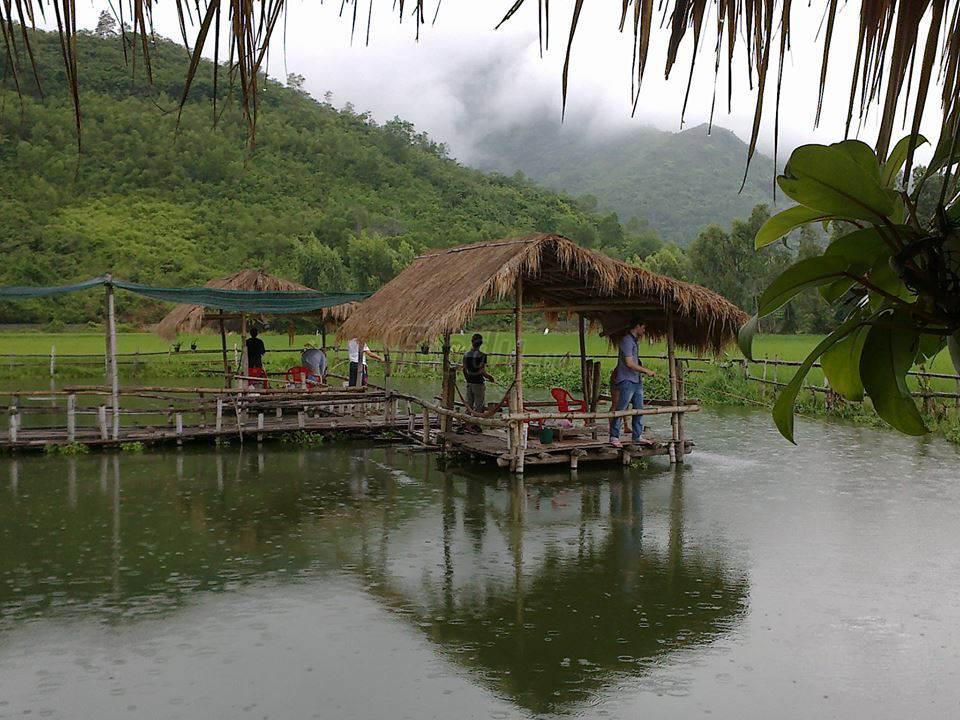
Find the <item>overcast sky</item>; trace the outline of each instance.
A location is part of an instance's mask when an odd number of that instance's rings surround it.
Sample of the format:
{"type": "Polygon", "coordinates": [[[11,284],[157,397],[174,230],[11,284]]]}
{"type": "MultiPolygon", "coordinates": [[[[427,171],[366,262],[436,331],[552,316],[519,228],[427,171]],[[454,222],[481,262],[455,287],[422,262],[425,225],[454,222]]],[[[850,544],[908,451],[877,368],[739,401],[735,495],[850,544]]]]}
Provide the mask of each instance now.
{"type": "MultiPolygon", "coordinates": [[[[475,137],[533,116],[561,118],[561,74],[573,0],[553,0],[550,50],[540,59],[537,28],[537,2],[531,0],[501,29],[493,30],[511,0],[442,0],[435,26],[430,24],[437,4],[428,0],[428,20],[415,43],[413,18],[398,23],[392,0],[373,0],[370,46],[365,46],[368,2],[360,0],[356,35],[351,46],[349,6],[340,18],[341,0],[290,0],[286,26],[279,28],[270,61],[269,74],[283,79],[288,71],[305,75],[307,91],[319,98],[329,91],[338,107],[349,100],[359,111],[369,110],[379,122],[398,115],[450,146],[453,153],[468,162],[475,137]]],[[[630,89],[631,33],[618,33],[619,3],[612,0],[587,1],[574,44],[567,113],[571,127],[605,129],[647,125],[671,131],[681,130],[681,111],[692,49],[692,32],[686,40],[669,81],[663,78],[666,32],[655,33],[636,117],[631,118],[630,89]]],[[[855,48],[860,3],[840,3],[828,78],[830,82],[819,129],[813,129],[821,55],[815,43],[821,29],[824,2],[795,3],[792,19],[792,48],[784,71],[785,90],[781,105],[781,161],[795,145],[810,141],[831,142],[842,138],[847,108],[847,92],[855,48]]],[[[756,96],[747,83],[743,42],[735,65],[732,111],[727,113],[725,68],[721,72],[714,122],[748,140],[756,96]]],[[[693,127],[708,120],[714,83],[713,37],[704,37],[710,51],[699,56],[683,127],[693,127]]],[[[155,9],[156,30],[170,38],[180,38],[173,3],[168,0],[155,9]]],[[[79,24],[92,29],[105,1],[79,2],[79,24]]],[[[773,112],[768,112],[761,130],[760,143],[765,152],[772,150],[773,112]]],[[[935,99],[925,119],[928,137],[936,139],[938,114],[935,99]]],[[[875,125],[869,121],[859,136],[868,142],[874,141],[875,125]]],[[[766,99],[772,111],[775,85],[771,78],[766,99]]]]}

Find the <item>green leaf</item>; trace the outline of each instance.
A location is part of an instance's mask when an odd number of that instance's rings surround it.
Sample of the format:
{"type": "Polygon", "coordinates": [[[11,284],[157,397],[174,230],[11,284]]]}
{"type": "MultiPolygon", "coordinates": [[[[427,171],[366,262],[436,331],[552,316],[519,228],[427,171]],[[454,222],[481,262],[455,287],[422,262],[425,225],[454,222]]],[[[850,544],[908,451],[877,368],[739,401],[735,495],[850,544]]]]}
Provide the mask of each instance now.
{"type": "Polygon", "coordinates": [[[928,362],[937,356],[944,348],[948,339],[942,335],[921,334],[919,339],[918,352],[918,359],[922,362],[928,362]]]}
{"type": "Polygon", "coordinates": [[[875,157],[868,161],[859,142],[849,141],[829,146],[811,144],[799,147],[793,153],[784,170],[784,174],[778,177],[778,183],[784,193],[800,204],[840,218],[854,218],[874,221],[889,216],[894,210],[893,196],[880,184],[879,168],[874,173],[875,157]]]}
{"type": "Polygon", "coordinates": [[[829,215],[802,205],[798,205],[783,211],[771,217],[761,226],[755,238],[755,248],[759,249],[776,241],[798,227],[807,223],[827,219],[829,215]]]}
{"type": "Polygon", "coordinates": [[[855,162],[869,174],[878,183],[882,181],[882,173],[878,158],[874,150],[867,144],[862,141],[856,140],[845,140],[829,146],[844,152],[855,162]]]}
{"type": "Polygon", "coordinates": [[[892,324],[875,324],[870,327],[861,355],[860,374],[865,391],[870,397],[877,414],[886,422],[899,431],[911,435],[921,435],[928,432],[907,387],[906,374],[912,367],[918,351],[919,334],[910,328],[910,318],[903,317],[903,322],[895,322],[903,316],[896,314],[888,314],[883,317],[892,324]]]}
{"type": "MultiPolygon", "coordinates": [[[[900,140],[894,147],[883,166],[881,181],[885,187],[892,187],[896,180],[905,163],[910,142],[911,136],[909,135],[900,140]]],[[[928,141],[923,135],[917,134],[915,148],[916,148],[928,143],[928,141]]]]}
{"type": "Polygon", "coordinates": [[[804,289],[834,282],[844,276],[849,264],[843,256],[838,255],[828,256],[824,255],[808,258],[795,263],[774,279],[761,295],[757,315],[761,317],[768,315],[781,307],[804,289]]]}
{"type": "Polygon", "coordinates": [[[824,255],[835,255],[843,257],[851,264],[862,264],[865,268],[872,266],[879,256],[889,257],[890,250],[878,228],[867,228],[854,231],[834,240],[824,251],[824,255]]]}
{"type": "Polygon", "coordinates": [[[832,390],[838,393],[847,400],[860,401],[864,398],[864,390],[860,377],[860,360],[868,329],[867,327],[860,327],[825,351],[820,360],[822,368],[832,390]]]}
{"type": "Polygon", "coordinates": [[[800,366],[792,378],[780,393],[772,411],[772,417],[779,431],[786,439],[795,444],[794,435],[794,408],[797,396],[810,369],[820,356],[838,342],[842,340],[859,327],[863,321],[859,314],[849,318],[826,337],[813,349],[800,366]]]}
{"type": "Polygon", "coordinates": [[[959,333],[947,337],[947,345],[952,362],[956,373],[960,374],[960,340],[958,337],[959,333]]]}
{"type": "Polygon", "coordinates": [[[743,355],[748,361],[753,361],[752,350],[752,343],[757,330],[759,318],[756,314],[741,327],[738,333],[738,344],[743,355]]]}

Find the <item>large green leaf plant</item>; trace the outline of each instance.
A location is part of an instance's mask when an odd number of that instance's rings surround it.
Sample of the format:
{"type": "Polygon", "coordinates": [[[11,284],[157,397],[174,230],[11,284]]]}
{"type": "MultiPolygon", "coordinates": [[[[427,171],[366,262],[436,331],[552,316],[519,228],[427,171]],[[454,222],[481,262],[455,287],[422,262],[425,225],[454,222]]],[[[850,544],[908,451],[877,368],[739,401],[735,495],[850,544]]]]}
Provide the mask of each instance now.
{"type": "MultiPolygon", "coordinates": [[[[740,331],[740,346],[745,356],[752,361],[752,341],[760,320],[781,308],[803,290],[814,287],[837,311],[837,326],[815,347],[780,394],[772,412],[776,426],[787,439],[794,442],[794,404],[809,371],[819,359],[830,387],[847,400],[862,400],[868,395],[879,417],[899,431],[916,436],[928,431],[908,388],[907,373],[917,363],[933,357],[948,345],[956,365],[960,360],[960,210],[955,177],[951,182],[950,171],[956,162],[956,138],[942,138],[927,169],[911,190],[899,186],[911,138],[900,140],[883,163],[869,146],[853,139],[830,145],[805,145],[795,149],[777,182],[784,193],[798,204],[770,218],[756,234],[757,249],[770,245],[802,225],[821,221],[827,227],[850,229],[830,242],[821,255],[797,261],[771,282],[759,299],[757,313],[740,331]],[[925,181],[936,175],[942,182],[934,218],[918,217],[917,202],[925,181]]],[[[927,143],[920,135],[912,139],[915,146],[927,143]]]]}

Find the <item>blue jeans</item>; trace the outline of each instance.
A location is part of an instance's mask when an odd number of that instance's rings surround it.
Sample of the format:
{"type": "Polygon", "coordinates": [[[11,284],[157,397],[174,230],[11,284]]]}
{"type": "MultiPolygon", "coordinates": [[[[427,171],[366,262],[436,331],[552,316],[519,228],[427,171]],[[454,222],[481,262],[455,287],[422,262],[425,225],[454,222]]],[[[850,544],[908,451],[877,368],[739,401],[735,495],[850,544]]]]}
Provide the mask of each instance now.
{"type": "MultiPolygon", "coordinates": [[[[629,404],[635,409],[643,409],[643,387],[642,382],[621,381],[617,383],[620,393],[616,407],[617,411],[625,410],[629,404]]],[[[643,429],[642,415],[632,417],[632,440],[637,441],[641,440],[643,429]]],[[[623,421],[623,417],[618,417],[614,421],[610,434],[610,438],[620,438],[623,421]]]]}

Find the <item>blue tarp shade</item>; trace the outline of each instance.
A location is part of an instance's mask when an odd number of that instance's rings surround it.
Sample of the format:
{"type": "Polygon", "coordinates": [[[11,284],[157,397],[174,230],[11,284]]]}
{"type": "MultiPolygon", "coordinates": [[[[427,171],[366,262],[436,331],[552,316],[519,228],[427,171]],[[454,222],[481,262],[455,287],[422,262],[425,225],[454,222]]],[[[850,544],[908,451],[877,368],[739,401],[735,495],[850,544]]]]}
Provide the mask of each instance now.
{"type": "MultiPolygon", "coordinates": [[[[200,287],[178,288],[158,288],[114,279],[111,284],[116,288],[161,301],[180,304],[188,304],[229,311],[253,314],[303,314],[346,303],[363,301],[370,293],[326,293],[242,291],[200,287]]],[[[72,285],[48,287],[0,287],[0,300],[12,300],[38,298],[84,290],[109,283],[106,277],[100,277],[72,285]]]]}

